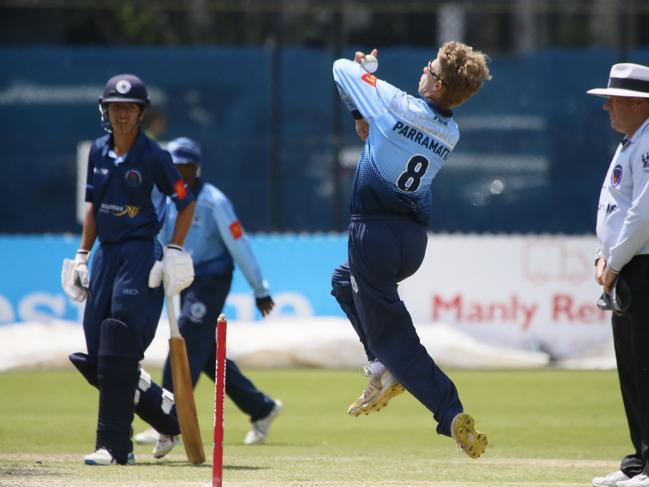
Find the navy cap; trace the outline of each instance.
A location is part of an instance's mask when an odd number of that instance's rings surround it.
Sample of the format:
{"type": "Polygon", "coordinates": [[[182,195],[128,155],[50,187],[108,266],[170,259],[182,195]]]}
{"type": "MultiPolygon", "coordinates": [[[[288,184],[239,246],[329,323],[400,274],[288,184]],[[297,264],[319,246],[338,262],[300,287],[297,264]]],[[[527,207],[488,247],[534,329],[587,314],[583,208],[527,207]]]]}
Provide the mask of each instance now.
{"type": "Polygon", "coordinates": [[[136,103],[145,106],[149,104],[149,100],[147,90],[144,84],[140,78],[131,74],[120,74],[111,78],[106,84],[101,97],[99,99],[100,104],[115,102],[130,103],[136,103]]]}
{"type": "Polygon", "coordinates": [[[186,137],[180,137],[175,139],[174,139],[167,144],[167,149],[171,155],[174,164],[193,164],[197,166],[200,166],[202,155],[200,147],[195,141],[186,137]]]}

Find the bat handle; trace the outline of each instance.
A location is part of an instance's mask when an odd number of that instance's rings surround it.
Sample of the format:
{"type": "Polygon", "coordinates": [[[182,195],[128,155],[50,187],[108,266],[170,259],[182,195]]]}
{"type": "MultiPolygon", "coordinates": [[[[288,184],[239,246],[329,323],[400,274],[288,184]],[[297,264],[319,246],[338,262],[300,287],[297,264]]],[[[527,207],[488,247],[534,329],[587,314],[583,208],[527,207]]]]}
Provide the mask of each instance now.
{"type": "Polygon", "coordinates": [[[174,338],[181,337],[177,321],[175,308],[174,301],[173,297],[166,296],[166,302],[168,315],[168,319],[170,328],[170,337],[174,338]]]}

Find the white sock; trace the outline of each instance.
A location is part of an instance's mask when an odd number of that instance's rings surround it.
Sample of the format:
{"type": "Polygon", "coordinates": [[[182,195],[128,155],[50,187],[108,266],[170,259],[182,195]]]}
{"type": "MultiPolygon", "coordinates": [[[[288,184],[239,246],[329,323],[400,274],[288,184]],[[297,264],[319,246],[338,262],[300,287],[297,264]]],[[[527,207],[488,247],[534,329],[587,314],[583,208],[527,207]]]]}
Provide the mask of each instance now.
{"type": "Polygon", "coordinates": [[[379,361],[378,360],[374,360],[368,364],[368,368],[372,376],[381,375],[387,370],[385,366],[379,361]]]}

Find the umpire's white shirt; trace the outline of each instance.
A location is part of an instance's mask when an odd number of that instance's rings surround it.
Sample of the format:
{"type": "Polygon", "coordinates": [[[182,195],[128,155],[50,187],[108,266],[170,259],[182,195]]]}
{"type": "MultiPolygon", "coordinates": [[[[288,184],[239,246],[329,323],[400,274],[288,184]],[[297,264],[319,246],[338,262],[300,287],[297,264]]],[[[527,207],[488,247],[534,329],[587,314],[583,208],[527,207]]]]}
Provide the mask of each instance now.
{"type": "Polygon", "coordinates": [[[597,216],[597,236],[600,246],[598,255],[606,259],[609,267],[618,272],[637,254],[649,254],[649,119],[647,119],[633,135],[630,139],[620,143],[612,160],[601,190],[597,216]]]}

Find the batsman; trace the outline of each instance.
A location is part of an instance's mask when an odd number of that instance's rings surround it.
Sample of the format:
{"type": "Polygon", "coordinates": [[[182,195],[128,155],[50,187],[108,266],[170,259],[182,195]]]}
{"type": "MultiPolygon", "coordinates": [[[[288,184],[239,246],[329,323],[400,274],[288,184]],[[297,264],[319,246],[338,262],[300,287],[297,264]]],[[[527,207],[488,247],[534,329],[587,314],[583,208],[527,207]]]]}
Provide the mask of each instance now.
{"type": "Polygon", "coordinates": [[[194,213],[194,200],[167,153],[140,129],[150,104],[145,84],[133,74],[120,74],[108,80],[99,101],[102,125],[108,134],[94,141],[89,152],[85,198],[88,207],[83,224],[81,244],[74,260],[64,259],[61,285],[68,296],[78,302],[86,301],[83,323],[87,352],[71,354],[70,358],[89,383],[99,389],[98,420],[94,452],[83,458],[87,465],[129,464],[134,462],[131,425],[134,413],[160,430],[172,434],[179,434],[172,395],[164,392],[138,365],[154,336],[163,306],[164,293],[172,297],[191,284],[194,274],[192,258],[182,247],[194,213]],[[169,244],[163,249],[156,237],[162,225],[166,195],[174,202],[178,215],[169,244]],[[162,262],[164,288],[149,288],[149,274],[158,260],[162,262]],[[90,272],[88,266],[90,253],[97,239],[99,243],[94,252],[90,272]]]}

